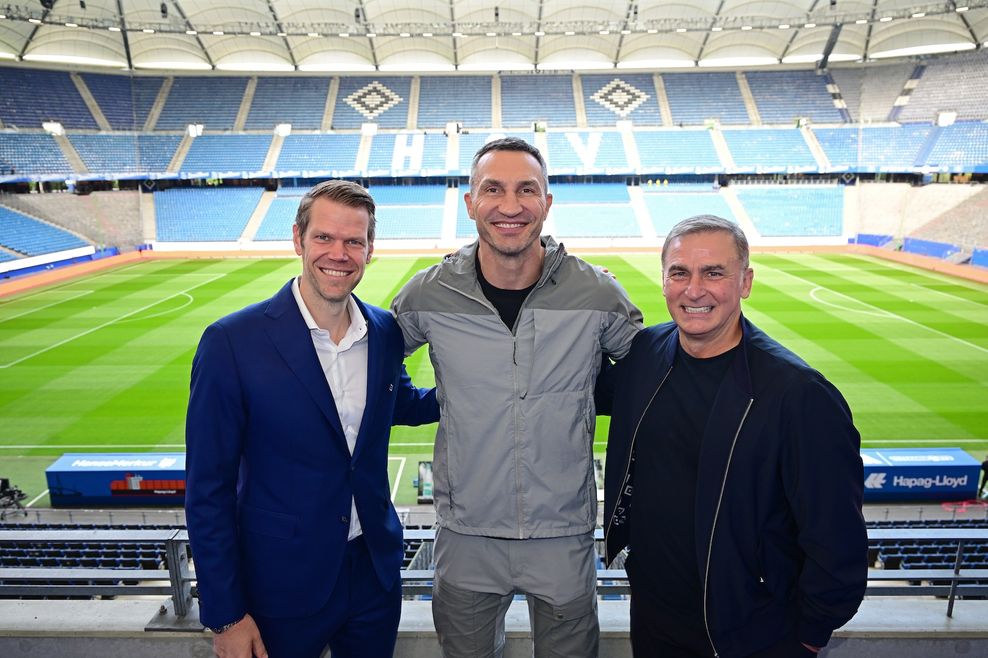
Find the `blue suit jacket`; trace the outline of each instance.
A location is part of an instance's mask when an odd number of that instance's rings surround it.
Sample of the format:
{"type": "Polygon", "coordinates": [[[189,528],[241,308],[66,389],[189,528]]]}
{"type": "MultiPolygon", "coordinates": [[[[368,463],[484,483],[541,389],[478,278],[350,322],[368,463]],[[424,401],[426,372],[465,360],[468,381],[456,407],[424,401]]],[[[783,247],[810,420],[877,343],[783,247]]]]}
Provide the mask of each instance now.
{"type": "Polygon", "coordinates": [[[391,502],[387,468],[388,442],[391,424],[417,425],[439,420],[434,391],[414,388],[402,364],[404,347],[401,331],[388,311],[356,301],[368,324],[368,387],[366,405],[353,455],[349,452],[337,409],[289,282],[274,297],[220,319],[205,330],[193,362],[186,431],[187,453],[187,520],[198,581],[201,622],[209,628],[227,624],[250,612],[273,617],[298,617],[315,613],[331,596],[346,545],[353,496],[376,574],[382,585],[389,589],[397,581],[402,557],[402,529],[391,502]]]}

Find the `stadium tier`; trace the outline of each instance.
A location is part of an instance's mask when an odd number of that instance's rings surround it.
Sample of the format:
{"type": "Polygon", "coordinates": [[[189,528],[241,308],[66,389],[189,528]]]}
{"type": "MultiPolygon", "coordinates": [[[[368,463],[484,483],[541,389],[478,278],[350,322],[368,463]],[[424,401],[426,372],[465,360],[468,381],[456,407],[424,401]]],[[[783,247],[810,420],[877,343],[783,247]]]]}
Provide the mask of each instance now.
{"type": "Polygon", "coordinates": [[[258,78],[251,105],[244,128],[248,130],[261,130],[270,131],[276,124],[291,123],[294,129],[315,130],[320,129],[325,111],[329,88],[329,78],[293,78],[263,77],[258,78]]]}
{"type": "Polygon", "coordinates": [[[135,173],[166,172],[182,138],[176,135],[162,135],[104,134],[76,134],[69,137],[70,141],[82,160],[89,172],[118,174],[135,173]]]}
{"type": "Polygon", "coordinates": [[[648,132],[640,131],[633,133],[639,155],[642,173],[695,173],[724,171],[725,167],[720,160],[708,130],[674,130],[648,132]]]}
{"type": "Polygon", "coordinates": [[[583,74],[580,79],[583,92],[583,102],[588,125],[592,127],[605,126],[614,126],[619,120],[631,120],[635,125],[650,126],[657,126],[663,123],[653,77],[648,74],[617,74],[583,74]]]}
{"type": "Polygon", "coordinates": [[[775,129],[723,130],[723,136],[734,160],[736,171],[757,172],[817,171],[819,167],[803,135],[798,129],[775,129]]]}
{"type": "Polygon", "coordinates": [[[747,125],[751,123],[738,83],[736,73],[674,73],[661,75],[672,118],[674,125],[703,125],[708,119],[715,119],[723,125],[747,125]]]}
{"type": "Polygon", "coordinates": [[[520,75],[501,76],[501,108],[502,125],[507,128],[530,127],[534,121],[545,121],[551,125],[570,126],[577,126],[573,89],[573,77],[568,75],[546,75],[542,76],[520,75]]]}
{"type": "Polygon", "coordinates": [[[360,135],[350,134],[339,135],[333,134],[292,134],[285,138],[276,166],[277,170],[283,172],[299,171],[327,172],[328,175],[344,175],[337,172],[356,172],[356,159],[361,140],[360,135]]]}
{"type": "Polygon", "coordinates": [[[97,129],[98,126],[69,74],[65,72],[28,69],[0,68],[0,120],[5,125],[25,129],[40,129],[42,122],[57,121],[67,128],[78,129],[97,129]]]}
{"type": "Polygon", "coordinates": [[[0,133],[0,175],[28,175],[65,177],[72,175],[73,169],[52,136],[46,134],[0,133]]]}
{"type": "Polygon", "coordinates": [[[843,225],[843,191],[839,186],[816,186],[746,187],[741,185],[736,194],[758,232],[764,237],[793,236],[841,236],[843,225]]]}
{"type": "Polygon", "coordinates": [[[402,129],[407,127],[411,81],[409,77],[345,77],[340,79],[338,91],[333,113],[333,129],[357,129],[364,123],[373,122],[386,129],[402,129]]]}
{"type": "Polygon", "coordinates": [[[546,135],[547,141],[546,155],[550,169],[554,174],[579,173],[584,174],[618,172],[629,172],[630,168],[621,135],[617,131],[594,132],[573,132],[551,132],[546,135]]]}
{"type": "Polygon", "coordinates": [[[206,130],[230,130],[234,128],[234,124],[242,102],[248,79],[244,77],[175,77],[172,85],[155,126],[155,130],[175,130],[184,131],[189,124],[202,124],[206,130]]]}
{"type": "Polygon", "coordinates": [[[33,256],[68,250],[87,246],[88,243],[75,235],[52,225],[42,222],[6,207],[0,205],[0,245],[11,251],[28,256],[33,256]]]}
{"type": "Polygon", "coordinates": [[[745,74],[747,83],[758,110],[762,122],[766,124],[794,124],[799,117],[808,118],[815,123],[842,123],[844,118],[834,104],[831,94],[828,90],[826,77],[813,71],[785,71],[781,72],[753,71],[745,74]]]}
{"type": "Polygon", "coordinates": [[[155,193],[154,198],[158,241],[194,242],[199,241],[234,241],[240,238],[263,193],[263,188],[186,188],[168,190],[155,193]]]}
{"type": "MultiPolygon", "coordinates": [[[[480,128],[492,126],[492,105],[491,76],[474,76],[470,77],[421,77],[420,82],[420,99],[418,111],[418,128],[443,128],[450,122],[458,122],[468,128],[480,128]]],[[[528,99],[527,103],[532,104],[532,99],[528,99]]]]}
{"type": "Polygon", "coordinates": [[[204,135],[194,139],[180,169],[185,172],[201,172],[205,171],[220,172],[257,172],[261,170],[273,138],[269,135],[204,135]]]}
{"type": "Polygon", "coordinates": [[[738,223],[733,211],[721,195],[710,190],[706,192],[645,191],[644,199],[651,223],[657,236],[665,236],[676,223],[685,218],[703,214],[713,214],[738,223]]]}
{"type": "Polygon", "coordinates": [[[142,131],[164,81],[163,77],[134,77],[114,75],[83,73],[81,77],[111,127],[115,130],[142,131]]]}

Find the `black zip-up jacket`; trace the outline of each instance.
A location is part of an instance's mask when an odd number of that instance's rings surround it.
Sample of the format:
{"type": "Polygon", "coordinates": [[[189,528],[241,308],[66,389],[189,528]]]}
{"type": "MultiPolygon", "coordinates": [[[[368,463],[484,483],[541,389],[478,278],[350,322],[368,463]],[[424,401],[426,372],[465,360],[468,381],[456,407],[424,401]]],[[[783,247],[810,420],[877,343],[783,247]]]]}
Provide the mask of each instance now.
{"type": "MultiPolygon", "coordinates": [[[[794,627],[801,641],[814,646],[825,646],[834,630],[853,617],[864,595],[867,577],[867,534],[862,514],[863,476],[859,435],[852,422],[851,413],[841,393],[819,373],[742,317],[742,345],[717,393],[703,437],[695,492],[682,492],[695,497],[696,566],[703,589],[704,621],[714,654],[723,658],[746,655],[781,641],[794,627]]],[[[630,352],[599,386],[598,413],[611,413],[605,477],[605,539],[608,565],[628,543],[633,506],[634,449],[636,441],[653,439],[636,435],[640,421],[673,366],[678,339],[677,327],[672,322],[647,328],[636,337],[630,352]]],[[[663,565],[642,565],[638,568],[663,569],[663,565]]],[[[634,516],[634,523],[649,522],[634,516]]]]}

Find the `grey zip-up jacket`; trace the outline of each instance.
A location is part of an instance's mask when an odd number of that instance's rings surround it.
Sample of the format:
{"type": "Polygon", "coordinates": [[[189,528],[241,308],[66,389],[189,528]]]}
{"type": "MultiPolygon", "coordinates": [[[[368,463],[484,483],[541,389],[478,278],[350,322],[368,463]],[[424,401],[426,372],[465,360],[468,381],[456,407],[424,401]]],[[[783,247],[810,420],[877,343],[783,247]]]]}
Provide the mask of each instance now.
{"type": "Polygon", "coordinates": [[[476,276],[476,242],[415,275],[395,297],[391,307],[404,334],[407,355],[426,343],[435,372],[441,419],[435,442],[433,490],[439,526],[464,534],[519,539],[570,536],[592,531],[596,522],[596,488],[592,467],[595,420],[594,387],[602,352],[617,360],[625,356],[642,324],[642,315],[612,277],[568,253],[550,237],[543,237],[545,256],[541,277],[523,304],[513,330],[508,329],[482,291],[476,276]]]}

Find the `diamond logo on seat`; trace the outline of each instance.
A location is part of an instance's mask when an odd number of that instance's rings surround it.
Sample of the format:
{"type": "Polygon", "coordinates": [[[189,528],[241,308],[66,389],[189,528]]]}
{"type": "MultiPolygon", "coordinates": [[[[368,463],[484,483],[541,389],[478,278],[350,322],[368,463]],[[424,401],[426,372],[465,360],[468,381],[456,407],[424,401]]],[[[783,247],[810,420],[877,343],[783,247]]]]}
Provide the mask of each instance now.
{"type": "Polygon", "coordinates": [[[615,113],[622,118],[626,117],[649,98],[648,94],[634,86],[620,79],[616,78],[592,95],[591,98],[607,109],[615,113]]]}
{"type": "Polygon", "coordinates": [[[404,100],[399,95],[380,82],[375,80],[349,95],[344,99],[347,104],[366,118],[370,120],[374,119],[404,100]]]}

